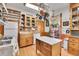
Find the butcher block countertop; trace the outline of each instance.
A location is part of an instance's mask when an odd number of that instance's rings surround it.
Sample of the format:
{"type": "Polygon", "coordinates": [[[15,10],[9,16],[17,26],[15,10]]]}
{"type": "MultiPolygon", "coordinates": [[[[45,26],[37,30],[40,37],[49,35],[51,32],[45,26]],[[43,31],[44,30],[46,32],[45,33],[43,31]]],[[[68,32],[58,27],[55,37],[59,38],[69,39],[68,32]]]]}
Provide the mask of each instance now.
{"type": "Polygon", "coordinates": [[[56,44],[62,41],[61,39],[54,38],[46,36],[41,36],[36,38],[36,39],[40,40],[49,44],[52,45],[56,44]]]}

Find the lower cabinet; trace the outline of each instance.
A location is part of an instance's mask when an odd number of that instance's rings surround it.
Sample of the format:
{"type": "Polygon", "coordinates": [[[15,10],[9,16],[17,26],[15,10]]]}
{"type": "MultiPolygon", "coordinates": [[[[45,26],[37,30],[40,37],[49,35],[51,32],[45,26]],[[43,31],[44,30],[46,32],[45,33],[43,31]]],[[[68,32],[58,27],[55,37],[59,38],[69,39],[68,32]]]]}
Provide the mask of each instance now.
{"type": "Polygon", "coordinates": [[[20,34],[20,47],[28,46],[29,45],[33,44],[33,35],[31,34],[26,35],[28,34],[20,34]]]}
{"type": "Polygon", "coordinates": [[[70,53],[76,56],[79,56],[79,50],[77,49],[75,49],[71,47],[69,49],[69,53],[70,53]]]}
{"type": "Polygon", "coordinates": [[[60,56],[61,54],[61,44],[59,43],[52,45],[46,43],[37,39],[36,40],[36,52],[39,51],[46,56],[60,56]]]}
{"type": "Polygon", "coordinates": [[[74,37],[70,37],[69,40],[68,47],[68,51],[69,53],[74,55],[79,56],[79,38],[74,37]]]}

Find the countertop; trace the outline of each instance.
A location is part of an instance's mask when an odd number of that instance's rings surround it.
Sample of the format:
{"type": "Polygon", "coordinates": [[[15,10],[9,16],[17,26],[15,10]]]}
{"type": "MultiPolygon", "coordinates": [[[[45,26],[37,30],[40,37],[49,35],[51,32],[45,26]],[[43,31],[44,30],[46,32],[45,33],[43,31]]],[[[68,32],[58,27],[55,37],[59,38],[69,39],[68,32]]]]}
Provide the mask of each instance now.
{"type": "Polygon", "coordinates": [[[40,36],[42,37],[37,37],[37,39],[47,43],[51,45],[53,45],[62,41],[61,39],[58,39],[46,36],[40,36]]]}

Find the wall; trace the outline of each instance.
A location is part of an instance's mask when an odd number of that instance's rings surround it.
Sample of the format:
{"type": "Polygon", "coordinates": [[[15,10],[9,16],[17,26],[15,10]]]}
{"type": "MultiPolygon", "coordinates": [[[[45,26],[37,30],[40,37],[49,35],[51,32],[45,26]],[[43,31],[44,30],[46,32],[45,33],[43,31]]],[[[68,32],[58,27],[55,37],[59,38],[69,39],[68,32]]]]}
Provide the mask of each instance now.
{"type": "MultiPolygon", "coordinates": [[[[55,15],[60,15],[58,14],[62,13],[62,22],[65,21],[69,21],[69,5],[68,5],[64,7],[55,11],[55,15]]],[[[66,34],[66,30],[71,27],[69,26],[63,26],[62,24],[62,33],[65,34],[66,34]]]]}

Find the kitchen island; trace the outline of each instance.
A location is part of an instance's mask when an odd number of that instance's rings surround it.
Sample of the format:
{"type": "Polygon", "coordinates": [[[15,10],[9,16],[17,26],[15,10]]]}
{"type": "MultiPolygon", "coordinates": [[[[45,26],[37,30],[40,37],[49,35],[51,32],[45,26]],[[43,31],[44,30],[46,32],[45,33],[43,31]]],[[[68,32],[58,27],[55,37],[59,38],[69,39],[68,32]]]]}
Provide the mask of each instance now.
{"type": "Polygon", "coordinates": [[[47,56],[60,56],[61,54],[61,41],[63,40],[58,39],[45,36],[40,36],[42,37],[36,38],[36,53],[38,53],[38,51],[44,55],[47,56]]]}

